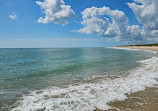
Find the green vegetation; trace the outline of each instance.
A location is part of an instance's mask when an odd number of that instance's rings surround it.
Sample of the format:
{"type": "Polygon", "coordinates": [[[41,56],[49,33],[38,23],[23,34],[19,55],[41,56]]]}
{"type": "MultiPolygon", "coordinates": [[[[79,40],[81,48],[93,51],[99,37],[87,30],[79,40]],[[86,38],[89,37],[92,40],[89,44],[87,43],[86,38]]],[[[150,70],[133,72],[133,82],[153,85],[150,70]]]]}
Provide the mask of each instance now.
{"type": "Polygon", "coordinates": [[[139,45],[128,45],[122,46],[118,46],[116,47],[120,47],[133,46],[157,46],[158,48],[158,44],[143,44],[139,45]]]}
{"type": "Polygon", "coordinates": [[[131,46],[158,46],[158,44],[144,44],[142,45],[128,45],[131,46]]]}

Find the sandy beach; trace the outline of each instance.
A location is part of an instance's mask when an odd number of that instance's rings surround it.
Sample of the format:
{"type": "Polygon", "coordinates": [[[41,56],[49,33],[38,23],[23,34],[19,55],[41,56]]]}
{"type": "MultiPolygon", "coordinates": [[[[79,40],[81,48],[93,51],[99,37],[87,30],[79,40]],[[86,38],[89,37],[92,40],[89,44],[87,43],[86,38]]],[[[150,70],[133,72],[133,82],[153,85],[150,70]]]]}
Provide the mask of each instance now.
{"type": "MultiPolygon", "coordinates": [[[[113,108],[106,111],[158,111],[158,90],[157,86],[155,87],[146,88],[145,91],[141,91],[130,94],[127,95],[127,99],[122,101],[114,101],[109,103],[109,105],[113,107],[113,108]]],[[[126,49],[124,48],[133,49],[140,49],[145,50],[158,51],[158,47],[156,46],[117,46],[119,47],[115,47],[113,48],[126,49]]],[[[98,111],[102,111],[100,110],[95,110],[98,111]]]]}
{"type": "Polygon", "coordinates": [[[158,47],[156,46],[118,46],[113,48],[124,48],[137,49],[150,50],[154,51],[158,51],[158,47]]]}
{"type": "Polygon", "coordinates": [[[158,88],[152,87],[154,88],[146,88],[146,90],[145,91],[141,91],[127,95],[127,99],[123,101],[120,101],[110,102],[109,105],[115,107],[111,110],[107,110],[110,111],[116,111],[114,110],[118,111],[115,109],[119,109],[119,111],[157,111],[158,109],[158,88]]]}
{"type": "Polygon", "coordinates": [[[127,99],[122,101],[115,101],[108,103],[112,108],[107,110],[103,110],[97,109],[93,111],[158,111],[158,88],[154,87],[151,88],[146,88],[146,90],[144,91],[140,91],[135,93],[129,94],[127,95],[127,99]]]}

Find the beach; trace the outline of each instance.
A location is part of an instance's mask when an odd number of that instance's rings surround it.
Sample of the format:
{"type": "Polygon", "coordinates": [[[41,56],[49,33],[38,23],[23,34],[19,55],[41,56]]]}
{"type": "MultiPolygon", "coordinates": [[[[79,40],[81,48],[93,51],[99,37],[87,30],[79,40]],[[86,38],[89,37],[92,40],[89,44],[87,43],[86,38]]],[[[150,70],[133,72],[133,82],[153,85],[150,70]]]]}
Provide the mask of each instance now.
{"type": "Polygon", "coordinates": [[[156,78],[158,78],[158,60],[157,55],[155,51],[133,50],[129,50],[106,48],[60,48],[53,49],[1,49],[0,58],[0,66],[2,67],[0,75],[1,76],[0,85],[0,110],[5,111],[28,111],[30,110],[35,111],[39,110],[40,111],[107,111],[105,110],[112,111],[138,111],[139,107],[143,111],[151,111],[152,108],[157,109],[157,88],[156,90],[157,84],[156,78]],[[151,108],[148,110],[143,110],[147,108],[151,108]]]}
{"type": "MultiPolygon", "coordinates": [[[[143,91],[140,91],[135,93],[129,94],[127,95],[127,99],[123,101],[120,101],[110,102],[109,105],[114,107],[113,110],[116,111],[114,110],[118,111],[115,109],[119,109],[119,111],[157,111],[158,109],[158,89],[157,87],[153,87],[151,88],[147,88],[143,91]]],[[[110,111],[109,109],[108,111],[110,111]]]]}
{"type": "MultiPolygon", "coordinates": [[[[127,94],[127,99],[122,101],[116,101],[108,103],[110,106],[114,106],[112,107],[114,108],[106,110],[109,111],[116,111],[114,110],[119,111],[117,110],[122,111],[122,110],[125,111],[157,111],[158,109],[158,87],[157,85],[154,87],[148,87],[143,91],[139,91],[131,94],[127,94]]],[[[158,51],[158,47],[156,46],[118,46],[120,47],[115,47],[113,48],[120,49],[132,49],[150,51],[158,51]]],[[[156,74],[158,71],[158,69],[157,71],[156,74]]]]}
{"type": "Polygon", "coordinates": [[[0,17],[0,88],[0,111],[158,111],[158,0],[1,0],[0,5],[1,12],[0,17]]]}
{"type": "Polygon", "coordinates": [[[127,48],[132,49],[140,49],[145,50],[158,51],[158,46],[119,46],[117,47],[113,47],[116,48],[124,48],[127,49],[125,48],[129,49],[127,48]]]}

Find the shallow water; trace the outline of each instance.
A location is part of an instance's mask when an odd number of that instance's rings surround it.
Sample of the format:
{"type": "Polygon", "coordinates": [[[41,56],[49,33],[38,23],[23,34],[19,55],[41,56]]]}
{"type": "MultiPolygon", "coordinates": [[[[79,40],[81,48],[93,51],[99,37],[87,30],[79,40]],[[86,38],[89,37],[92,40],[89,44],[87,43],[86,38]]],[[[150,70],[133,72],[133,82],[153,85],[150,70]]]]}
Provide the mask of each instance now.
{"type": "MultiPolygon", "coordinates": [[[[7,107],[16,107],[20,109],[33,110],[37,110],[37,109],[62,111],[69,110],[74,110],[76,111],[82,108],[82,110],[94,110],[96,107],[102,109],[106,109],[109,107],[106,103],[116,99],[120,100],[125,98],[125,93],[129,93],[133,87],[135,91],[143,89],[145,85],[149,86],[155,83],[152,77],[155,77],[155,73],[150,77],[148,77],[150,83],[142,84],[142,81],[148,79],[139,74],[143,71],[149,71],[139,66],[143,63],[136,61],[140,61],[151,58],[151,57],[156,55],[149,52],[130,50],[111,49],[103,48],[63,48],[61,49],[0,49],[0,109],[7,110],[11,110],[7,107]],[[135,80],[135,84],[141,86],[135,87],[131,83],[135,80]],[[121,90],[124,88],[128,89],[124,91],[121,90]],[[105,95],[104,101],[101,101],[105,95]],[[22,97],[22,100],[16,101],[22,97]],[[12,105],[17,102],[19,104],[12,105]],[[121,97],[115,97],[119,95],[121,97]]],[[[157,59],[151,60],[149,62],[156,60],[157,59]]]]}

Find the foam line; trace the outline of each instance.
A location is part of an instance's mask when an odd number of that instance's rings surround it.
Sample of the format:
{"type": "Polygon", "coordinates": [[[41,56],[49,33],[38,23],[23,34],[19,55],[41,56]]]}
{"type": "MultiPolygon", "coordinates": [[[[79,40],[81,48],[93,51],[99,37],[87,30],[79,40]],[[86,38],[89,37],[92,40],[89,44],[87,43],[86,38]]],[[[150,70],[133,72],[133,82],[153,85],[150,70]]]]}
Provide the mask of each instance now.
{"type": "Polygon", "coordinates": [[[51,111],[49,110],[58,111],[92,111],[97,108],[104,110],[105,110],[111,107],[106,104],[109,102],[117,100],[124,100],[127,98],[125,94],[130,94],[139,91],[145,90],[146,87],[151,87],[158,83],[157,82],[154,78],[158,78],[158,71],[157,73],[158,65],[158,58],[156,57],[152,57],[152,58],[145,60],[141,61],[140,66],[134,69],[129,71],[129,75],[125,77],[121,77],[113,79],[106,79],[96,83],[81,83],[77,85],[70,85],[63,87],[65,88],[55,87],[50,87],[42,90],[34,91],[28,95],[23,96],[22,100],[18,101],[18,103],[17,107],[12,109],[12,111],[27,111],[31,110],[32,111],[40,110],[51,111]]]}

